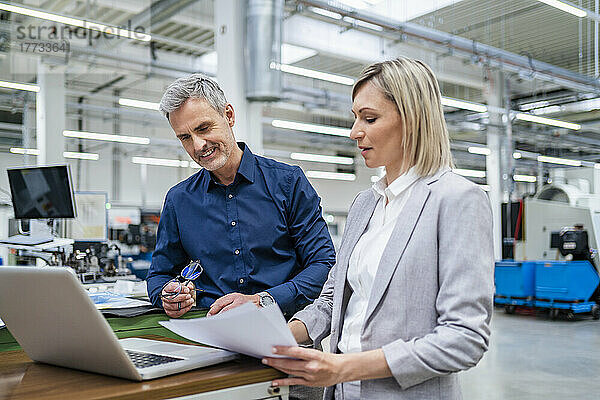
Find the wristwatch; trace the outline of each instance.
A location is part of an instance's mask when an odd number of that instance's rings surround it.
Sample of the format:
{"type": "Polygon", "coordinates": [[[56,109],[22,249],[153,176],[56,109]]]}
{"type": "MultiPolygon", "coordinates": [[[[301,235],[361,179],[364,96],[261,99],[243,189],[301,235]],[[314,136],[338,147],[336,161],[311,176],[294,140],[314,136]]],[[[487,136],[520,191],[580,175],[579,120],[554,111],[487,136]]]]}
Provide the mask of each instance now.
{"type": "Polygon", "coordinates": [[[275,304],[275,300],[272,295],[267,292],[260,292],[256,294],[259,296],[259,305],[262,307],[271,306],[269,305],[275,304]]]}

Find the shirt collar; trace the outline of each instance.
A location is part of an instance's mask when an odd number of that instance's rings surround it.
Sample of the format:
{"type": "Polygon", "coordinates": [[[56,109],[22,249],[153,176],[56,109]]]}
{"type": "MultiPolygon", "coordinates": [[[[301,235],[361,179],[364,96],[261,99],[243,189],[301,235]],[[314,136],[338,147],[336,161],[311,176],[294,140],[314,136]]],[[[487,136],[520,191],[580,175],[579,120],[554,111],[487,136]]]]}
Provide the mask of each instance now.
{"type": "MultiPolygon", "coordinates": [[[[256,160],[255,156],[244,142],[237,142],[238,145],[243,152],[241,161],[236,174],[236,181],[238,176],[245,178],[248,182],[253,183],[255,174],[256,166],[256,160]]],[[[205,183],[203,186],[206,192],[209,188],[214,185],[218,185],[218,183],[211,173],[207,170],[203,170],[205,183]]]]}
{"type": "Polygon", "coordinates": [[[421,177],[416,173],[414,165],[405,173],[396,178],[391,184],[387,185],[386,176],[381,178],[373,184],[372,188],[377,194],[383,197],[387,196],[389,200],[391,200],[396,197],[411,186],[415,182],[421,177]]]}

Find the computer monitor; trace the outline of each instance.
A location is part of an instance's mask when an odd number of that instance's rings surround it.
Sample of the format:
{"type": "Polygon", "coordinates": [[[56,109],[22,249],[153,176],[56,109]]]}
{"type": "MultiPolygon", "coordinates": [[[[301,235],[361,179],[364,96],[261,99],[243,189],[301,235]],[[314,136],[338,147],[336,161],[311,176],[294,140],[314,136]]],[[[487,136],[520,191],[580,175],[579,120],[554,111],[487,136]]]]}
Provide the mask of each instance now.
{"type": "Polygon", "coordinates": [[[20,219],[42,219],[65,218],[75,218],[76,214],[73,191],[70,175],[69,165],[7,169],[15,218],[20,219]]]}

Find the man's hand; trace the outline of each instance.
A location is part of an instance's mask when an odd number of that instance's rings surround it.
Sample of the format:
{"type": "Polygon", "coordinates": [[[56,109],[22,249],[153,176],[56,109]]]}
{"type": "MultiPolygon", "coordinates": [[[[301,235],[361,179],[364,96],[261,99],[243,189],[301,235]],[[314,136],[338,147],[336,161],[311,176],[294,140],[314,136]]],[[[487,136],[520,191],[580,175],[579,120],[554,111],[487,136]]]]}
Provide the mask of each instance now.
{"type": "Polygon", "coordinates": [[[255,294],[256,295],[246,295],[238,293],[231,293],[217,299],[211,306],[207,314],[207,316],[215,315],[221,312],[224,312],[239,306],[245,303],[250,302],[254,303],[259,308],[259,296],[255,294]]]}
{"type": "MultiPolygon", "coordinates": [[[[186,286],[183,286],[180,294],[173,298],[168,298],[162,297],[163,308],[168,316],[172,318],[177,318],[183,315],[190,310],[195,303],[196,299],[196,291],[193,282],[189,282],[186,286]]],[[[170,282],[163,290],[161,295],[169,292],[176,291],[178,283],[174,282],[170,282]]]]}

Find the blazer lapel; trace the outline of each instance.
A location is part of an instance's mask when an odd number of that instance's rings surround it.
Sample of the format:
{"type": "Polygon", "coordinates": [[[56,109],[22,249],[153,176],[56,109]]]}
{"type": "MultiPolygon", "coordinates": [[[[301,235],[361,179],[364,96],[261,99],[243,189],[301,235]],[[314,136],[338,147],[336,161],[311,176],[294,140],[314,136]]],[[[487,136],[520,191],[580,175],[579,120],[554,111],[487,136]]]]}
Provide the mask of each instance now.
{"type": "Polygon", "coordinates": [[[402,255],[406,247],[430,193],[427,183],[422,180],[416,184],[406,204],[400,213],[390,238],[384,250],[375,278],[368,304],[363,329],[366,325],[371,315],[378,304],[381,300],[386,289],[402,255]]]}

